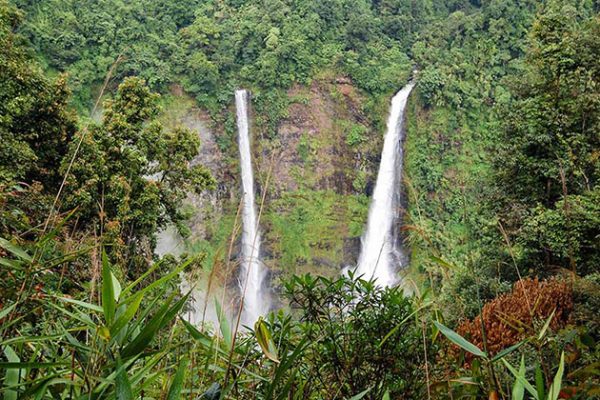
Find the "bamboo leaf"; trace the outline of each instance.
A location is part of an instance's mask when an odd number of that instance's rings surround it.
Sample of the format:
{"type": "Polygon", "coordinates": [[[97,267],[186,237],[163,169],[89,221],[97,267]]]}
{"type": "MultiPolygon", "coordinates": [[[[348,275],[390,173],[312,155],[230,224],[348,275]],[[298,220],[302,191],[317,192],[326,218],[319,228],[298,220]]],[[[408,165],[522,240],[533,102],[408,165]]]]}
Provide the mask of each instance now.
{"type": "Polygon", "coordinates": [[[77,305],[88,309],[94,311],[101,313],[103,312],[103,308],[94,304],[89,303],[69,298],[63,297],[58,297],[58,299],[64,302],[65,302],[77,305]]]}
{"type": "Polygon", "coordinates": [[[349,400],[359,400],[363,398],[371,391],[372,387],[370,387],[362,392],[348,399],[349,400]]]}
{"type": "Polygon", "coordinates": [[[187,368],[188,360],[184,358],[180,363],[179,367],[174,377],[172,382],[167,396],[167,400],[180,400],[184,382],[185,374],[187,368]]]}
{"type": "Polygon", "coordinates": [[[254,328],[257,341],[262,350],[266,357],[276,363],[280,363],[277,352],[277,349],[273,341],[267,325],[263,318],[261,316],[255,324],[254,328]]]}
{"type": "Polygon", "coordinates": [[[112,284],[114,291],[114,296],[115,302],[118,302],[122,291],[122,287],[121,287],[120,283],[112,271],[111,272],[111,276],[112,284]]]}
{"type": "Polygon", "coordinates": [[[517,349],[527,342],[527,340],[523,340],[503,350],[494,356],[490,361],[495,362],[503,358],[517,349]]]}
{"type": "Polygon", "coordinates": [[[222,336],[226,345],[226,349],[229,351],[233,343],[231,329],[228,321],[221,307],[221,305],[215,297],[215,303],[217,314],[219,320],[219,324],[222,336]]]}
{"type": "Polygon", "coordinates": [[[471,353],[477,356],[488,359],[486,353],[481,350],[476,346],[464,338],[454,331],[440,323],[434,320],[434,323],[438,330],[452,342],[458,346],[471,353]]]}
{"type": "Polygon", "coordinates": [[[537,390],[533,388],[533,387],[524,377],[520,376],[519,372],[509,363],[504,359],[501,359],[502,361],[509,370],[513,375],[523,386],[530,394],[535,400],[540,400],[537,393],[537,390]]]}
{"type": "Polygon", "coordinates": [[[105,318],[108,325],[112,324],[114,318],[116,305],[115,302],[115,293],[113,285],[112,273],[111,271],[106,252],[103,249],[102,258],[102,305],[104,312],[105,318]]]}
{"type": "Polygon", "coordinates": [[[545,323],[538,336],[538,340],[542,340],[542,339],[544,336],[549,327],[552,320],[555,314],[556,309],[554,309],[549,317],[545,323]]]}
{"type": "Polygon", "coordinates": [[[33,261],[33,258],[25,251],[18,246],[3,238],[0,238],[0,246],[20,259],[21,259],[30,263],[34,262],[33,261]]]}
{"type": "Polygon", "coordinates": [[[161,322],[167,312],[168,312],[170,304],[175,296],[173,292],[146,325],[141,329],[139,334],[125,347],[121,353],[122,358],[128,358],[140,354],[150,342],[151,342],[161,326],[161,322]]]}
{"type": "Polygon", "coordinates": [[[519,369],[518,373],[521,379],[515,379],[512,391],[512,400],[524,400],[524,386],[522,382],[525,378],[525,366],[524,355],[522,355],[519,369]]]}
{"type": "Polygon", "coordinates": [[[17,303],[13,303],[13,304],[0,310],[0,320],[4,319],[12,310],[16,307],[17,303]]]}
{"type": "Polygon", "coordinates": [[[539,398],[542,399],[545,397],[545,385],[544,378],[542,370],[540,363],[537,363],[536,366],[535,376],[537,393],[539,398]]]}
{"type": "Polygon", "coordinates": [[[132,320],[140,306],[141,302],[143,298],[143,293],[137,293],[133,297],[133,299],[130,304],[125,305],[126,309],[124,313],[120,315],[110,328],[110,332],[112,337],[114,337],[132,320]]]}
{"type": "MultiPolygon", "coordinates": [[[[18,356],[14,350],[9,346],[4,346],[4,352],[6,359],[10,362],[7,364],[12,364],[16,365],[12,367],[8,366],[6,369],[6,372],[4,382],[4,386],[9,387],[14,387],[18,385],[19,381],[19,377],[21,373],[20,369],[22,365],[18,356]]],[[[18,400],[18,392],[15,390],[6,390],[4,394],[4,400],[18,400]]]]}
{"type": "Polygon", "coordinates": [[[122,364],[120,360],[117,360],[116,388],[116,400],[133,400],[133,394],[131,386],[127,376],[127,372],[125,367],[122,364]]]}
{"type": "Polygon", "coordinates": [[[561,388],[562,383],[562,379],[564,371],[564,351],[562,351],[560,360],[559,367],[555,376],[553,382],[550,387],[548,394],[548,400],[557,400],[559,396],[561,388]]]}

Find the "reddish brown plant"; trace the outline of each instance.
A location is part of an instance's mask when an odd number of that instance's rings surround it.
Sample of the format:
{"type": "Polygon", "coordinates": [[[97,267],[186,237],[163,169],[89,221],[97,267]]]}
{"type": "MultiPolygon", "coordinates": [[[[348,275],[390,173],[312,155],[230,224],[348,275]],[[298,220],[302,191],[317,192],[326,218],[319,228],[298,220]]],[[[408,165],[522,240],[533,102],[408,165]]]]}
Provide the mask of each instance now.
{"type": "MultiPolygon", "coordinates": [[[[550,325],[551,329],[556,330],[565,326],[573,307],[572,290],[566,282],[558,279],[541,280],[535,279],[522,279],[514,285],[512,292],[500,296],[484,305],[481,315],[472,320],[463,321],[458,327],[457,332],[480,348],[484,349],[482,326],[482,316],[484,323],[488,353],[493,356],[502,350],[517,343],[525,338],[536,334],[539,329],[554,312],[550,325]]],[[[457,354],[460,350],[454,345],[451,353],[457,354]]],[[[470,362],[472,355],[466,354],[466,362],[470,362]]]]}

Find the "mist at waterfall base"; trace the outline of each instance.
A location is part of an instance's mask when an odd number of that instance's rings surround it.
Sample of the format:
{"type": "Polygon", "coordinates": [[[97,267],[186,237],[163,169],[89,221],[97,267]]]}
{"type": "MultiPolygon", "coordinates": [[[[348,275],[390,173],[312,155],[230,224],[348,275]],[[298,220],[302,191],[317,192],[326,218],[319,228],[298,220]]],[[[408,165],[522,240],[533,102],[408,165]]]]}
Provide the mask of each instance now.
{"type": "Polygon", "coordinates": [[[242,295],[243,306],[241,318],[244,325],[252,326],[259,317],[267,314],[270,310],[271,301],[269,292],[264,285],[266,271],[260,260],[260,254],[261,240],[256,213],[254,183],[249,135],[248,100],[248,92],[244,90],[237,90],[235,94],[238,134],[238,143],[240,155],[240,166],[242,182],[242,227],[241,250],[241,269],[239,279],[239,284],[242,295]]]}
{"type": "Polygon", "coordinates": [[[399,186],[401,181],[403,160],[403,150],[401,145],[403,133],[404,112],[408,97],[414,86],[412,82],[399,91],[391,100],[391,106],[387,122],[387,126],[377,179],[370,206],[366,229],[361,240],[361,250],[355,272],[356,276],[361,276],[365,279],[374,279],[379,286],[392,286],[398,282],[397,273],[398,266],[403,258],[402,250],[398,248],[393,226],[398,214],[399,202],[399,186]]]}

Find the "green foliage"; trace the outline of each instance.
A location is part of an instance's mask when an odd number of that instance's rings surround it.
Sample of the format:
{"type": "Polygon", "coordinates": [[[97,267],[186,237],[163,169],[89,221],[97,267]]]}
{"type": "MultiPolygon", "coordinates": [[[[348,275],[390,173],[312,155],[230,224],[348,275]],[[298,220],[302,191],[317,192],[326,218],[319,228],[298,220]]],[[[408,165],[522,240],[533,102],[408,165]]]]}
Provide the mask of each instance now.
{"type": "MultiPolygon", "coordinates": [[[[73,396],[80,397],[132,399],[142,391],[161,390],[156,381],[156,372],[165,368],[170,352],[181,345],[180,341],[173,342],[162,348],[155,345],[162,330],[170,327],[187,300],[187,295],[175,301],[176,292],[169,294],[159,307],[155,307],[168,290],[168,284],[186,265],[142,288],[135,282],[123,288],[113,273],[113,268],[104,255],[101,289],[102,306],[90,302],[86,299],[76,300],[59,292],[37,297],[17,297],[13,311],[4,316],[9,323],[1,326],[2,345],[10,365],[3,363],[2,369],[6,369],[2,385],[8,397],[63,398],[73,396]],[[32,315],[40,315],[44,319],[36,328],[19,321],[32,315]]],[[[29,271],[23,282],[39,279],[32,271],[38,267],[25,249],[4,242],[3,247],[12,249],[13,257],[2,257],[3,264],[10,265],[14,273],[19,273],[18,264],[29,271]]],[[[36,257],[40,257],[44,242],[53,238],[47,236],[35,244],[36,257]]],[[[180,389],[182,377],[179,371],[169,393],[180,389]]]]}
{"type": "Polygon", "coordinates": [[[312,366],[308,371],[308,378],[317,392],[339,393],[344,397],[350,397],[366,389],[371,389],[364,398],[381,399],[387,390],[393,398],[417,398],[422,389],[422,370],[416,367],[422,355],[418,331],[410,318],[412,311],[411,301],[397,288],[379,288],[372,282],[344,277],[331,280],[307,275],[295,278],[285,286],[291,306],[298,311],[303,336],[309,340],[310,344],[304,353],[304,359],[310,360],[312,366]]]}
{"type": "Polygon", "coordinates": [[[275,252],[274,256],[279,260],[282,268],[294,271],[297,265],[318,265],[325,259],[336,259],[343,252],[342,243],[338,238],[343,237],[359,236],[366,219],[368,204],[356,198],[360,196],[343,196],[330,191],[316,191],[304,189],[294,192],[284,193],[282,197],[273,201],[264,217],[265,224],[269,224],[268,239],[272,241],[275,252]]]}
{"type": "Polygon", "coordinates": [[[567,266],[584,274],[593,271],[589,266],[597,264],[599,249],[587,240],[598,235],[599,223],[592,203],[597,202],[597,183],[600,176],[600,163],[597,152],[600,142],[600,106],[597,101],[599,94],[600,71],[596,61],[600,55],[600,18],[581,19],[580,11],[559,2],[550,2],[536,20],[532,28],[531,47],[526,60],[526,79],[516,78],[511,82],[513,97],[506,107],[504,114],[504,129],[499,139],[499,149],[496,167],[503,196],[499,201],[502,215],[510,235],[523,247],[523,257],[517,261],[524,268],[534,268],[545,272],[557,265],[567,266]]]}
{"type": "Polygon", "coordinates": [[[70,156],[75,158],[73,165],[64,161],[61,171],[69,174],[66,181],[64,207],[78,208],[77,215],[80,220],[93,229],[106,232],[106,240],[115,246],[115,251],[120,246],[135,246],[135,241],[150,237],[169,221],[177,223],[184,218],[178,206],[188,191],[198,192],[214,186],[215,182],[207,170],[201,165],[190,165],[200,146],[198,137],[190,131],[180,127],[166,133],[156,118],[158,111],[158,95],[152,93],[141,79],[128,77],[120,86],[114,99],[107,101],[102,123],[94,125],[78,133],[70,147],[70,156]]]}
{"type": "Polygon", "coordinates": [[[70,94],[63,76],[54,80],[46,77],[32,58],[21,36],[15,33],[22,21],[22,14],[6,1],[2,0],[0,4],[0,136],[0,187],[18,181],[39,181],[50,191],[55,192],[60,182],[58,167],[67,150],[67,145],[76,130],[75,119],[66,106],[70,94]]]}

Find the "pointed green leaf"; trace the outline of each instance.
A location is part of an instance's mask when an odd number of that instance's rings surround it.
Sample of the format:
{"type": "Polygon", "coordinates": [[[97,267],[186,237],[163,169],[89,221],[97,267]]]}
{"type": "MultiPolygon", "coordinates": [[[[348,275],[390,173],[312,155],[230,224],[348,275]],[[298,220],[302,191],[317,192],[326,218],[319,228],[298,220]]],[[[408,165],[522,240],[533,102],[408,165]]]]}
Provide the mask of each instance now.
{"type": "Polygon", "coordinates": [[[114,296],[115,302],[118,302],[121,294],[122,290],[120,283],[112,271],[111,272],[111,276],[112,284],[114,292],[114,296]]]}
{"type": "Polygon", "coordinates": [[[549,327],[550,324],[555,314],[556,309],[554,309],[549,317],[545,323],[538,336],[538,340],[541,340],[544,336],[549,327]]]}
{"type": "MultiPolygon", "coordinates": [[[[14,350],[9,346],[4,346],[4,353],[9,363],[14,363],[19,366],[19,367],[15,368],[7,367],[4,382],[4,387],[13,387],[18,386],[20,373],[20,359],[14,350]]],[[[4,400],[18,400],[18,392],[15,390],[5,390],[4,395],[4,400]]]]}
{"type": "Polygon", "coordinates": [[[167,400],[181,400],[181,392],[183,388],[185,373],[187,368],[188,360],[184,358],[184,359],[180,361],[180,364],[174,377],[172,382],[167,396],[167,400]]]}
{"type": "Polygon", "coordinates": [[[434,323],[438,330],[452,342],[458,346],[471,353],[475,355],[483,358],[487,358],[486,354],[476,346],[464,338],[454,331],[440,323],[434,320],[434,323]]]}
{"type": "Polygon", "coordinates": [[[137,293],[133,296],[133,300],[129,304],[125,305],[126,308],[124,313],[120,315],[110,328],[111,336],[114,337],[132,320],[140,306],[141,302],[143,298],[143,293],[137,293]]]}
{"type": "Polygon", "coordinates": [[[226,345],[226,349],[229,350],[231,347],[233,342],[232,337],[231,329],[228,321],[222,309],[221,305],[215,297],[215,303],[217,315],[222,336],[226,345]]]}
{"type": "Polygon", "coordinates": [[[102,257],[102,305],[104,312],[105,318],[108,325],[112,324],[114,317],[116,305],[115,298],[112,275],[106,252],[103,250],[102,257]]]}
{"type": "Polygon", "coordinates": [[[494,356],[490,361],[495,362],[499,360],[512,352],[520,347],[527,342],[527,340],[523,340],[505,349],[504,349],[494,356]]]}
{"type": "Polygon", "coordinates": [[[33,258],[25,251],[18,246],[3,238],[0,238],[0,246],[17,257],[21,259],[30,263],[33,262],[33,258]]]}
{"type": "Polygon", "coordinates": [[[119,359],[117,362],[116,387],[116,400],[133,400],[133,394],[132,390],[127,374],[126,368],[122,364],[119,359]]]}
{"type": "Polygon", "coordinates": [[[538,393],[538,397],[541,399],[545,398],[545,383],[543,374],[542,369],[540,363],[536,364],[535,376],[537,393],[538,393]]]}
{"type": "Polygon", "coordinates": [[[562,351],[560,360],[559,367],[555,376],[553,382],[550,387],[548,394],[548,400],[557,400],[559,396],[561,388],[562,383],[562,379],[564,371],[564,351],[562,351]]]}
{"type": "Polygon", "coordinates": [[[280,362],[278,358],[277,349],[273,341],[267,325],[263,318],[261,316],[256,322],[254,327],[255,333],[256,338],[258,343],[266,357],[276,363],[280,362]]]}
{"type": "Polygon", "coordinates": [[[512,391],[512,400],[523,400],[524,396],[524,386],[522,383],[523,380],[525,380],[525,368],[524,355],[522,355],[519,369],[518,374],[521,379],[515,379],[512,391]]]}
{"type": "Polygon", "coordinates": [[[349,400],[359,400],[363,398],[369,393],[372,388],[373,387],[371,387],[356,395],[348,399],[349,400]]]}
{"type": "Polygon", "coordinates": [[[519,372],[509,363],[503,358],[504,359],[500,359],[513,375],[523,386],[530,394],[535,400],[540,400],[537,394],[537,392],[533,387],[524,377],[520,376],[519,372]]]}

